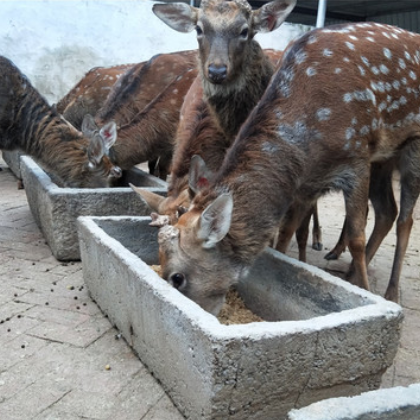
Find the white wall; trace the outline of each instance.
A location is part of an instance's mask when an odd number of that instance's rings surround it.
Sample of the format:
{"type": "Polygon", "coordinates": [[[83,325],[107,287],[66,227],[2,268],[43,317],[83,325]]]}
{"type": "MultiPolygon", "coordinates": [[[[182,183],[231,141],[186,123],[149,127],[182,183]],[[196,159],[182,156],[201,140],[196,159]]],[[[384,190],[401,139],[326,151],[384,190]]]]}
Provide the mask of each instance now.
{"type": "MultiPolygon", "coordinates": [[[[149,0],[1,0],[0,5],[0,54],[12,60],[48,100],[52,104],[65,95],[90,68],[97,66],[107,66],[126,63],[134,63],[146,60],[158,53],[198,48],[194,33],[182,34],[170,29],[151,12],[153,2],[149,0]]],[[[265,48],[284,49],[288,42],[306,29],[301,26],[285,24],[273,33],[258,35],[258,39],[265,48]]]]}

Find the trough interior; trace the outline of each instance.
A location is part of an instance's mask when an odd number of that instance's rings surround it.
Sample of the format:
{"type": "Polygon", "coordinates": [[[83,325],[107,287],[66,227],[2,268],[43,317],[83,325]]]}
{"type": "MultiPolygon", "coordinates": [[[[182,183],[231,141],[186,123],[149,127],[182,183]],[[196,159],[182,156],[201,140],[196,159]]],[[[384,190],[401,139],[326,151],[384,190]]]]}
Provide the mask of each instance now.
{"type": "MultiPolygon", "coordinates": [[[[299,262],[268,248],[258,259],[247,277],[241,279],[236,288],[248,308],[267,321],[304,320],[366,305],[373,304],[371,300],[345,290],[335,279],[331,282],[325,282],[325,276],[331,276],[314,267],[299,262]]],[[[115,221],[110,219],[96,220],[97,225],[111,237],[121,243],[124,247],[144,261],[147,265],[159,264],[158,255],[157,228],[149,226],[150,218],[139,220],[128,219],[115,221]]]]}

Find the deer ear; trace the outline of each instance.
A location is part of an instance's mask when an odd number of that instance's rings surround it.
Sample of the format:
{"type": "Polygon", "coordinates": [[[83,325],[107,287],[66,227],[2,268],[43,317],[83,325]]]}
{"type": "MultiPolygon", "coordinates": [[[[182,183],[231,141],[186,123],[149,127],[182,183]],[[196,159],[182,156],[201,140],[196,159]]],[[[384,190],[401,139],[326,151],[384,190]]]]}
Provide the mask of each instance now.
{"type": "Polygon", "coordinates": [[[105,147],[107,151],[108,150],[115,144],[117,137],[117,129],[115,121],[111,121],[103,126],[100,130],[99,133],[103,141],[105,147]]]}
{"type": "Polygon", "coordinates": [[[207,207],[203,212],[200,219],[200,227],[197,234],[198,238],[203,240],[203,248],[212,248],[226,236],[230,228],[233,208],[233,199],[231,193],[223,193],[207,207]]]}
{"type": "Polygon", "coordinates": [[[159,208],[161,204],[165,199],[164,197],[160,195],[144,189],[139,188],[130,183],[129,184],[129,185],[135,193],[139,196],[141,200],[145,202],[152,211],[155,212],[159,213],[159,208]]]}
{"type": "Polygon", "coordinates": [[[91,138],[94,133],[94,132],[98,130],[98,127],[94,119],[90,114],[86,114],[83,119],[82,126],[82,133],[86,136],[91,138]]]}
{"type": "Polygon", "coordinates": [[[173,29],[179,32],[190,32],[195,29],[196,23],[197,23],[198,9],[189,5],[185,3],[175,3],[171,4],[157,4],[153,5],[152,9],[155,15],[160,19],[167,25],[173,29]]]}
{"type": "Polygon", "coordinates": [[[195,195],[201,190],[205,188],[209,185],[210,180],[214,174],[207,167],[203,159],[198,155],[194,155],[191,159],[190,165],[189,176],[189,187],[194,194],[195,195]]]}
{"type": "Polygon", "coordinates": [[[105,153],[105,151],[103,143],[100,137],[95,135],[90,139],[89,143],[88,150],[89,168],[93,169],[100,163],[105,153]]]}
{"type": "Polygon", "coordinates": [[[274,0],[274,1],[267,3],[253,13],[253,18],[255,31],[266,32],[270,32],[276,29],[284,22],[287,17],[292,11],[296,4],[296,0],[274,0]]]}

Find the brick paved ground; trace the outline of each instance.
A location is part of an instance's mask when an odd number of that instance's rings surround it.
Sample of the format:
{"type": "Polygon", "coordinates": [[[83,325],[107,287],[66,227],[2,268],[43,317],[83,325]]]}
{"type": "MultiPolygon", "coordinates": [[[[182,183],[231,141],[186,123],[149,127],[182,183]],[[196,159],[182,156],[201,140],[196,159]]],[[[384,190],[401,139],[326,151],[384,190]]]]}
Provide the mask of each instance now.
{"type": "MultiPolygon", "coordinates": [[[[54,259],[31,215],[24,190],[17,190],[17,181],[4,162],[0,159],[0,237],[0,420],[69,420],[82,419],[179,420],[183,418],[155,380],[122,339],[116,339],[116,332],[89,297],[84,287],[80,263],[61,263],[54,259]]],[[[400,348],[394,364],[384,376],[383,387],[420,382],[420,221],[420,207],[418,206],[410,245],[408,251],[401,284],[401,302],[405,310],[405,318],[400,348]]],[[[331,248],[339,235],[343,218],[342,199],[340,195],[329,195],[319,204],[324,237],[323,241],[326,248],[331,248]]],[[[388,237],[370,266],[369,272],[375,292],[383,293],[389,275],[396,236],[392,233],[388,237]]],[[[349,261],[348,251],[338,262],[328,262],[322,258],[325,252],[309,251],[308,261],[339,275],[343,274],[349,261]]],[[[296,255],[296,246],[292,245],[289,255],[296,255]]]]}

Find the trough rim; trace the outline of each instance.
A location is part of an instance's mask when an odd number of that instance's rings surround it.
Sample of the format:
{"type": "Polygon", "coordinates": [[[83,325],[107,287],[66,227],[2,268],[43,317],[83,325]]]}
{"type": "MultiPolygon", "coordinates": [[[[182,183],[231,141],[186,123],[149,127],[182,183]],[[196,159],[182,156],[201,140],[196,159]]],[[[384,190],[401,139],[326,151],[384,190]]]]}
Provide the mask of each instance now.
{"type": "MultiPolygon", "coordinates": [[[[120,192],[118,193],[130,192],[132,191],[131,187],[114,187],[92,188],[83,188],[61,187],[55,183],[45,171],[34,159],[26,155],[20,156],[20,163],[25,165],[29,169],[30,169],[41,185],[42,189],[51,195],[58,196],[82,194],[85,195],[102,195],[110,192],[115,193],[120,192]]],[[[163,189],[167,190],[167,183],[159,178],[155,177],[156,178],[155,182],[163,184],[161,186],[145,187],[145,188],[153,190],[159,190],[163,189]]],[[[135,170],[147,173],[138,168],[135,167],[129,170],[135,170]]]]}
{"type": "Polygon", "coordinates": [[[147,264],[139,257],[126,248],[123,244],[108,234],[95,221],[107,221],[116,222],[122,220],[127,221],[131,220],[139,222],[152,220],[147,216],[79,216],[77,220],[79,235],[81,241],[80,229],[86,229],[101,246],[118,258],[132,271],[139,280],[145,282],[158,293],[160,298],[165,300],[167,304],[175,306],[190,323],[192,327],[197,327],[215,340],[248,339],[265,339],[271,336],[285,336],[298,333],[303,334],[317,333],[326,329],[336,329],[359,322],[366,322],[373,321],[379,318],[392,319],[403,317],[403,311],[401,306],[351,284],[311,265],[298,261],[268,247],[265,251],[288,263],[303,269],[310,270],[316,275],[337,287],[345,288],[348,293],[359,295],[361,299],[367,302],[360,311],[361,305],[353,308],[314,317],[304,320],[254,322],[245,324],[227,325],[221,324],[215,316],[207,312],[194,302],[175,289],[164,280],[147,264]],[[136,267],[137,263],[147,275],[141,275],[136,267]]]}

